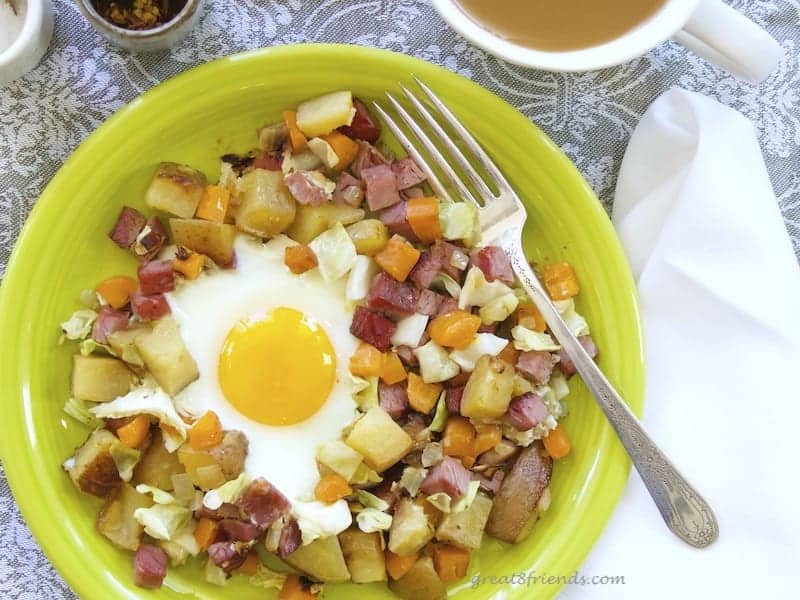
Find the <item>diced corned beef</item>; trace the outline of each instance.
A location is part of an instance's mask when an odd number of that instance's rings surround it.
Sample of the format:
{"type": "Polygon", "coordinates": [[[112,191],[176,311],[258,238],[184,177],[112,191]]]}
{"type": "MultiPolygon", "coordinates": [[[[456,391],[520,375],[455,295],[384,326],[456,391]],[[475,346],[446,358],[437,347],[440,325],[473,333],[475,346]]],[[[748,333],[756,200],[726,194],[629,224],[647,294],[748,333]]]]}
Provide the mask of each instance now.
{"type": "Polygon", "coordinates": [[[230,503],[223,503],[218,509],[210,509],[201,504],[201,505],[195,512],[194,516],[198,519],[203,518],[207,518],[215,520],[222,520],[226,519],[237,520],[241,520],[242,516],[240,508],[236,504],[230,503]]]}
{"type": "Polygon", "coordinates": [[[359,141],[359,150],[356,157],[349,167],[356,178],[363,178],[363,170],[378,165],[388,165],[391,161],[385,156],[375,147],[371,143],[364,141],[359,141]]]}
{"type": "Polygon", "coordinates": [[[447,389],[445,399],[447,409],[451,413],[460,414],[461,404],[465,386],[461,385],[461,386],[452,387],[447,389]]]}
{"type": "Polygon", "coordinates": [[[464,271],[469,259],[463,248],[446,241],[439,241],[431,249],[432,258],[440,265],[441,270],[458,282],[460,282],[464,271]],[[458,266],[456,256],[461,258],[464,266],[458,266]]]}
{"type": "Polygon", "coordinates": [[[163,294],[147,295],[136,292],[131,297],[131,306],[134,314],[142,321],[149,321],[158,319],[170,313],[170,308],[165,296],[163,294]]]}
{"type": "Polygon", "coordinates": [[[488,478],[478,473],[472,472],[471,475],[472,479],[479,482],[480,488],[493,494],[497,493],[505,476],[505,472],[499,469],[493,473],[492,478],[488,478]]]}
{"type": "Polygon", "coordinates": [[[521,431],[529,430],[545,420],[550,414],[539,395],[531,392],[529,392],[514,398],[510,403],[506,419],[512,426],[521,431]]]}
{"type": "Polygon", "coordinates": [[[327,202],[327,196],[324,190],[311,179],[307,171],[295,171],[284,177],[284,181],[292,195],[300,205],[319,206],[327,202]]]}
{"type": "Polygon", "coordinates": [[[432,316],[436,315],[445,297],[429,289],[422,289],[419,293],[417,304],[416,312],[428,316],[432,316]]]}
{"type": "Polygon", "coordinates": [[[162,294],[173,290],[175,286],[175,279],[171,260],[162,260],[160,261],[153,261],[141,264],[138,269],[138,274],[140,290],[142,294],[147,295],[162,294]]]}
{"type": "Polygon", "coordinates": [[[282,161],[280,157],[272,154],[268,154],[266,155],[257,157],[253,159],[252,166],[256,169],[260,169],[272,171],[282,171],[282,161]]]}
{"type": "Polygon", "coordinates": [[[407,203],[402,201],[379,212],[379,218],[392,234],[398,234],[410,240],[415,240],[416,237],[407,220],[407,203]]]}
{"type": "Polygon", "coordinates": [[[393,321],[378,313],[361,306],[357,306],[354,312],[350,328],[350,333],[356,337],[374,346],[382,351],[387,351],[392,347],[391,339],[396,330],[397,326],[393,321]]]}
{"type": "Polygon", "coordinates": [[[389,504],[390,510],[397,502],[400,498],[401,494],[399,486],[395,486],[393,481],[389,479],[384,479],[377,487],[372,490],[373,494],[388,504],[389,504]]]}
{"type": "Polygon", "coordinates": [[[278,554],[280,558],[284,558],[290,555],[302,545],[302,534],[298,522],[294,519],[289,519],[284,525],[281,531],[278,546],[278,554]]]}
{"type": "Polygon", "coordinates": [[[378,165],[366,168],[361,171],[361,178],[364,182],[366,187],[366,199],[371,211],[377,211],[395,204],[401,202],[397,185],[397,180],[393,171],[389,165],[378,165]]]}
{"type": "Polygon", "coordinates": [[[378,387],[379,402],[381,407],[386,412],[394,419],[399,419],[408,411],[408,399],[405,382],[388,385],[381,381],[378,387]]]}
{"type": "Polygon", "coordinates": [[[461,461],[449,456],[445,456],[443,460],[434,467],[431,470],[423,481],[420,488],[423,493],[427,495],[443,492],[449,495],[453,501],[457,501],[467,492],[469,484],[471,480],[470,472],[462,465],[461,461]]]}
{"type": "MultiPolygon", "coordinates": [[[[560,361],[560,368],[565,377],[570,377],[576,373],[576,369],[574,364],[565,351],[561,349],[558,354],[560,361]]],[[[578,340],[584,349],[588,353],[590,357],[594,359],[598,353],[598,349],[591,336],[578,336],[578,340]]]]}
{"type": "Polygon", "coordinates": [[[233,542],[227,541],[213,543],[209,546],[208,551],[209,556],[216,566],[221,568],[228,573],[239,567],[244,562],[245,556],[238,553],[233,542]]]}
{"type": "Polygon", "coordinates": [[[344,204],[356,207],[360,206],[364,198],[363,183],[358,179],[346,172],[342,172],[336,182],[336,186],[333,196],[333,202],[340,204],[344,204]]]}
{"type": "Polygon", "coordinates": [[[355,111],[351,124],[348,126],[342,126],[338,130],[354,140],[364,140],[374,144],[378,139],[380,135],[380,125],[363,102],[358,99],[354,99],[353,104],[355,111]]]}
{"type": "Polygon", "coordinates": [[[417,301],[417,291],[412,284],[405,282],[399,282],[385,272],[379,272],[372,280],[367,297],[367,305],[373,309],[402,314],[411,314],[415,312],[417,301]]]}
{"type": "Polygon", "coordinates": [[[159,253],[168,239],[168,234],[162,223],[158,217],[152,216],[147,221],[143,230],[144,234],[134,245],[132,249],[139,258],[146,261],[151,259],[159,253]]]}
{"type": "Polygon", "coordinates": [[[404,423],[401,424],[402,429],[414,440],[418,440],[418,435],[427,428],[427,423],[425,417],[418,413],[412,412],[407,417],[404,423]]]}
{"type": "Polygon", "coordinates": [[[133,208],[125,206],[123,207],[115,224],[108,236],[119,246],[124,249],[128,249],[133,245],[148,220],[137,210],[133,208]]]}
{"type": "Polygon", "coordinates": [[[410,346],[403,345],[396,347],[395,352],[400,358],[404,365],[408,367],[416,367],[418,364],[418,360],[413,350],[410,346]]]}
{"type": "Polygon", "coordinates": [[[248,542],[257,538],[261,532],[258,526],[251,523],[238,520],[228,519],[223,519],[219,525],[227,540],[232,541],[248,542]]]}
{"type": "Polygon", "coordinates": [[[451,312],[458,309],[458,301],[453,298],[449,296],[443,296],[442,302],[437,313],[437,316],[451,312]]]}
{"type": "Polygon", "coordinates": [[[425,196],[425,192],[422,188],[418,187],[412,187],[407,189],[401,190],[401,198],[404,200],[415,198],[421,198],[425,196]]]}
{"type": "Polygon", "coordinates": [[[527,379],[533,382],[541,385],[545,384],[549,381],[553,368],[560,361],[558,356],[545,351],[526,351],[520,353],[516,366],[516,370],[527,379]]]}
{"type": "Polygon", "coordinates": [[[426,175],[410,156],[405,158],[392,162],[391,167],[395,174],[397,181],[397,186],[399,190],[404,190],[418,185],[426,180],[426,175]]]}
{"type": "Polygon", "coordinates": [[[418,286],[422,289],[429,288],[441,269],[441,265],[438,260],[434,257],[430,251],[423,251],[416,264],[409,275],[409,278],[418,286]]]}
{"type": "Polygon", "coordinates": [[[154,545],[143,543],[139,545],[134,557],[134,569],[133,580],[136,586],[147,588],[159,588],[162,584],[167,572],[168,558],[164,550],[154,545]]]}
{"type": "Polygon", "coordinates": [[[242,511],[252,522],[263,530],[270,526],[273,522],[287,513],[290,507],[290,503],[283,494],[263,478],[257,478],[249,485],[243,493],[239,503],[242,511]]]}
{"type": "Polygon", "coordinates": [[[108,343],[107,335],[128,327],[129,313],[125,311],[119,311],[115,310],[109,306],[104,306],[100,308],[92,329],[92,337],[97,343],[104,344],[108,343]]]}
{"type": "Polygon", "coordinates": [[[509,285],[514,284],[514,273],[509,259],[503,249],[498,246],[486,246],[472,253],[471,260],[471,264],[478,267],[483,273],[488,282],[498,280],[509,285]]]}

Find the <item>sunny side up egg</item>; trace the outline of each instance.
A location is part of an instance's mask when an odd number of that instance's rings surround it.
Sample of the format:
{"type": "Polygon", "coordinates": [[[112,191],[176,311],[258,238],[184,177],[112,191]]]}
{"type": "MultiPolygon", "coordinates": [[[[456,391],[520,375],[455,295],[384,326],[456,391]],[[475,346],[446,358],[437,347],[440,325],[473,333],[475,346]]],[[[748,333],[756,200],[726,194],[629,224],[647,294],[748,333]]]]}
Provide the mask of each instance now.
{"type": "Polygon", "coordinates": [[[342,430],[354,420],[356,408],[348,363],[359,342],[348,332],[353,310],[345,304],[344,282],[324,283],[317,269],[296,276],[284,265],[284,249],[293,242],[281,236],[265,243],[241,234],[235,242],[236,269],[215,271],[186,284],[167,296],[186,347],[198,365],[199,378],[176,397],[178,409],[198,417],[212,409],[226,429],[243,431],[250,443],[244,471],[253,478],[264,477],[292,502],[292,510],[305,535],[333,535],[347,528],[352,519],[345,500],[329,505],[314,500],[314,489],[319,479],[315,450],[323,443],[340,438],[342,430]]]}

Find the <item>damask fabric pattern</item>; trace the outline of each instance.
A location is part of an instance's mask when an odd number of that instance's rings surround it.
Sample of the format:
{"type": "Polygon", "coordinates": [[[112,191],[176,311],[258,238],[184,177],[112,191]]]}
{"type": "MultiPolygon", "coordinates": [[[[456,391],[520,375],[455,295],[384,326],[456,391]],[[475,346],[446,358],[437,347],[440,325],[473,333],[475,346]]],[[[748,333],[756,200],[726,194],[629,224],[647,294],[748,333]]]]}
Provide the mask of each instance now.
{"type": "MultiPolygon", "coordinates": [[[[644,111],[659,94],[675,85],[706,94],[746,114],[756,127],[775,190],[798,256],[800,251],[800,0],[734,0],[730,3],[770,31],[785,48],[786,57],[777,72],[759,86],[746,84],[701,61],[674,43],[666,43],[641,58],[617,68],[583,74],[544,73],[506,64],[475,48],[448,28],[426,0],[209,0],[197,28],[170,54],[134,57],[104,42],[81,16],[72,0],[54,0],[56,24],[52,46],[38,68],[0,93],[0,277],[3,273],[14,242],[38,195],[68,155],[111,114],[144,91],[179,72],[221,56],[263,46],[307,42],[345,42],[390,49],[435,62],[476,81],[506,99],[544,129],[576,163],[608,209],[613,196],[616,174],[630,134],[644,111]]],[[[22,599],[75,597],[40,551],[19,514],[0,467],[0,598],[22,599]]]]}

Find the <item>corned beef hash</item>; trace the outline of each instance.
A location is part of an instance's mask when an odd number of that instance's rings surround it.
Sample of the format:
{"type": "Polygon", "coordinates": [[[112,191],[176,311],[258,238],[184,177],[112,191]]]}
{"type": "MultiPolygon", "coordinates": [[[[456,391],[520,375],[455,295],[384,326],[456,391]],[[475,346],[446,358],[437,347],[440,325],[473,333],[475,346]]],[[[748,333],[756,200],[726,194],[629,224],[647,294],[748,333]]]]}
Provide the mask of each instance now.
{"type": "MultiPolygon", "coordinates": [[[[254,585],[277,588],[284,600],[316,597],[324,582],[385,582],[399,597],[417,600],[445,598],[447,585],[464,577],[485,533],[513,544],[522,541],[547,505],[552,461],[568,455],[571,445],[560,422],[574,367],[548,332],[542,317],[517,282],[501,248],[481,245],[476,209],[470,203],[445,203],[430,194],[423,170],[409,158],[394,159],[379,143],[380,127],[363,102],[340,90],[305,102],[258,132],[258,148],[246,155],[223,155],[217,184],[193,167],[171,163],[158,164],[144,199],[152,214],[124,207],[109,237],[138,263],[137,277],[112,276],[81,295],[83,306],[61,325],[62,339],[77,342],[66,412],[93,430],[63,467],[80,491],[104,499],[96,529],[114,545],[133,553],[133,581],[141,587],[161,587],[168,569],[192,560],[204,561],[207,581],[224,586],[230,577],[248,577],[254,585]]],[[[591,354],[596,354],[586,321],[574,310],[578,284],[570,264],[560,263],[536,267],[560,312],[591,354]]]]}

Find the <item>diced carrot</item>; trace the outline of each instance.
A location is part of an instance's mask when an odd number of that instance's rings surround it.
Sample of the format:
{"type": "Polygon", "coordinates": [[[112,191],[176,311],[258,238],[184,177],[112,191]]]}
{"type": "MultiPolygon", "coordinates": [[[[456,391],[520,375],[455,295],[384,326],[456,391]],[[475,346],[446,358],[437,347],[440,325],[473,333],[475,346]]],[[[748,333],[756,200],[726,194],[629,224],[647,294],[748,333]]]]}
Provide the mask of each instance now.
{"type": "Polygon", "coordinates": [[[186,277],[186,279],[193,280],[198,278],[205,264],[205,256],[197,253],[192,253],[185,259],[175,258],[173,261],[173,269],[186,277]]]}
{"type": "Polygon", "coordinates": [[[352,490],[347,481],[340,475],[333,473],[321,477],[315,488],[315,496],[319,501],[327,503],[332,503],[351,494],[352,490]]]}
{"type": "Polygon", "coordinates": [[[416,553],[404,556],[400,556],[386,549],[385,552],[385,562],[388,575],[394,580],[400,579],[412,569],[418,558],[418,554],[416,553]]]}
{"type": "Polygon", "coordinates": [[[497,356],[500,359],[514,366],[515,366],[519,357],[519,351],[514,348],[513,343],[509,342],[497,356]]]}
{"type": "Polygon", "coordinates": [[[130,448],[135,448],[139,447],[147,435],[151,423],[149,415],[138,415],[127,424],[117,429],[116,433],[122,444],[130,448]]]}
{"type": "Polygon", "coordinates": [[[317,266],[318,262],[315,253],[308,245],[302,244],[287,246],[285,249],[284,261],[288,268],[295,274],[301,274],[317,266]]]}
{"type": "Polygon", "coordinates": [[[403,381],[407,378],[407,374],[402,362],[397,354],[393,352],[388,352],[383,355],[381,371],[380,376],[381,380],[388,385],[392,385],[403,381]]]}
{"type": "Polygon", "coordinates": [[[355,352],[350,358],[349,368],[352,374],[359,377],[375,377],[380,376],[382,370],[384,357],[382,353],[372,345],[365,342],[361,342],[355,352]]]}
{"type": "Polygon", "coordinates": [[[546,287],[552,300],[564,300],[576,296],[579,292],[579,285],[574,271],[571,265],[566,262],[547,265],[543,268],[543,275],[546,287]]]}
{"type": "Polygon", "coordinates": [[[223,435],[222,427],[218,417],[214,411],[207,411],[204,415],[197,420],[188,432],[188,442],[191,448],[195,450],[200,450],[209,448],[217,445],[222,441],[223,435]]]}
{"type": "Polygon", "coordinates": [[[445,455],[457,457],[474,456],[475,449],[476,431],[469,419],[459,416],[451,416],[448,420],[442,438],[443,450],[445,455]]]}
{"type": "Polygon", "coordinates": [[[278,600],[315,600],[318,596],[311,591],[311,581],[297,574],[289,574],[286,579],[279,593],[278,600]]]}
{"type": "MultiPolygon", "coordinates": [[[[520,303],[517,310],[517,324],[534,331],[540,332],[544,332],[546,328],[546,324],[544,318],[536,306],[531,302],[520,303]]],[[[512,347],[510,343],[508,347],[512,347]]]]}
{"type": "Polygon", "coordinates": [[[409,406],[414,410],[423,414],[429,414],[437,402],[443,387],[441,383],[424,383],[422,377],[412,372],[408,374],[407,394],[409,402],[409,406]]]}
{"type": "Polygon", "coordinates": [[[458,349],[466,348],[474,339],[481,324],[481,317],[462,310],[454,310],[437,317],[431,322],[428,328],[429,335],[437,344],[458,349]]]}
{"type": "Polygon", "coordinates": [[[571,449],[571,443],[562,425],[558,424],[556,428],[550,431],[543,439],[544,447],[553,459],[559,459],[568,455],[571,449]]]}
{"type": "Polygon", "coordinates": [[[408,199],[407,206],[406,218],[414,234],[424,243],[430,244],[441,238],[442,234],[439,216],[439,202],[437,198],[433,197],[422,197],[408,199]]]}
{"type": "Polygon", "coordinates": [[[292,153],[297,153],[306,149],[308,142],[306,137],[299,129],[297,125],[297,113],[294,111],[285,111],[283,114],[284,122],[288,130],[292,153]]]}
{"type": "Polygon", "coordinates": [[[380,267],[395,279],[399,281],[405,281],[411,271],[419,259],[421,253],[404,239],[402,236],[395,234],[390,239],[384,248],[373,257],[380,267]]]}
{"type": "Polygon", "coordinates": [[[200,551],[205,551],[216,539],[219,527],[218,523],[219,522],[205,517],[199,519],[196,526],[193,534],[200,551]]]}
{"type": "Polygon", "coordinates": [[[262,563],[255,549],[252,549],[247,555],[244,562],[239,566],[237,570],[242,573],[248,575],[255,575],[262,563]]]}
{"type": "Polygon", "coordinates": [[[125,276],[116,276],[104,280],[95,287],[95,291],[103,297],[113,309],[119,309],[128,304],[131,294],[138,289],[138,283],[136,279],[125,276]]]}
{"type": "Polygon", "coordinates": [[[197,207],[196,214],[197,218],[220,223],[224,222],[230,200],[230,191],[225,187],[217,185],[208,185],[205,189],[204,193],[197,207]]]}
{"type": "Polygon", "coordinates": [[[448,584],[459,580],[466,576],[470,558],[468,551],[463,549],[448,545],[437,545],[433,551],[433,556],[434,568],[439,576],[443,583],[448,584]]]}
{"type": "Polygon", "coordinates": [[[496,424],[483,424],[475,426],[476,432],[476,436],[474,444],[474,457],[492,449],[500,443],[502,439],[502,434],[500,426],[496,424]]]}
{"type": "Polygon", "coordinates": [[[320,137],[331,146],[339,159],[339,163],[335,166],[337,170],[343,170],[349,166],[357,156],[359,149],[359,144],[347,136],[337,131],[334,131],[320,137]]]}

